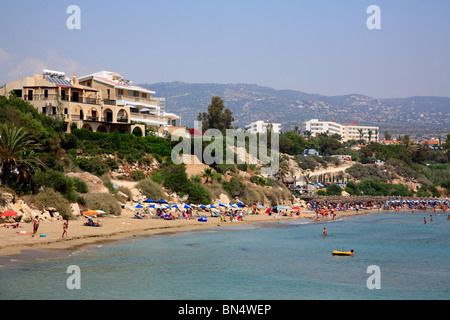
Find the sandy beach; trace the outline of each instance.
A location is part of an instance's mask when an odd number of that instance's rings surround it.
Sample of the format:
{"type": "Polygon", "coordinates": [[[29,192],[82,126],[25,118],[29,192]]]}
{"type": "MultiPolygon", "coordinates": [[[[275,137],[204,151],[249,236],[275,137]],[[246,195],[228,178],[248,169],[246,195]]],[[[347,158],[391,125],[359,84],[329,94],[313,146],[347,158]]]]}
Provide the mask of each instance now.
{"type": "MultiPolygon", "coordinates": [[[[67,249],[75,248],[100,242],[121,240],[138,235],[146,235],[179,232],[224,226],[274,222],[293,219],[315,219],[316,215],[313,211],[301,210],[300,216],[281,216],[269,215],[262,212],[256,215],[246,215],[243,221],[230,222],[228,216],[225,223],[218,217],[211,217],[208,212],[199,212],[207,217],[207,222],[199,222],[198,218],[169,220],[157,219],[136,219],[132,210],[124,209],[121,216],[107,216],[98,218],[102,226],[98,227],[85,226],[86,218],[69,221],[68,238],[62,238],[63,228],[63,221],[41,221],[38,230],[38,235],[32,236],[32,223],[20,223],[20,228],[8,228],[0,227],[0,256],[4,256],[20,254],[22,250],[39,249],[44,250],[67,249]]],[[[337,212],[337,218],[350,215],[356,215],[356,211],[351,210],[344,212],[337,212]]],[[[361,214],[371,211],[365,209],[357,214],[361,214]]]]}

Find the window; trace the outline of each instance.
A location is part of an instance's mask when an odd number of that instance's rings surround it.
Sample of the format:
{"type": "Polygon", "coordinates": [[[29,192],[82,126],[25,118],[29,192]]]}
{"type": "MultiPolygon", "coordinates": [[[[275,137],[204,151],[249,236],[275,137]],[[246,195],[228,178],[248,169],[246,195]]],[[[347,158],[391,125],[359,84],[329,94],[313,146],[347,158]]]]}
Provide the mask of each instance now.
{"type": "Polygon", "coordinates": [[[118,89],[118,95],[123,95],[123,89],[118,89]]]}
{"type": "Polygon", "coordinates": [[[44,91],[44,97],[47,98],[48,98],[48,91],[46,88],[44,91]]]}
{"type": "Polygon", "coordinates": [[[142,98],[147,98],[147,93],[142,93],[142,98]]]}

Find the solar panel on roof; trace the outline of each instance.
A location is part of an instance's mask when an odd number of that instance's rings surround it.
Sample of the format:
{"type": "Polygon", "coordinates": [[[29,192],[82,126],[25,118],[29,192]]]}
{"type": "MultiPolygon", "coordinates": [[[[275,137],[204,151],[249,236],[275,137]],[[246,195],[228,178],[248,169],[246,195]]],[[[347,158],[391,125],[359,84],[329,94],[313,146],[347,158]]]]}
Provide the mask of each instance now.
{"type": "Polygon", "coordinates": [[[71,85],[70,81],[57,77],[53,77],[48,75],[44,75],[45,79],[51,82],[52,83],[65,86],[72,86],[72,83],[71,85]]]}

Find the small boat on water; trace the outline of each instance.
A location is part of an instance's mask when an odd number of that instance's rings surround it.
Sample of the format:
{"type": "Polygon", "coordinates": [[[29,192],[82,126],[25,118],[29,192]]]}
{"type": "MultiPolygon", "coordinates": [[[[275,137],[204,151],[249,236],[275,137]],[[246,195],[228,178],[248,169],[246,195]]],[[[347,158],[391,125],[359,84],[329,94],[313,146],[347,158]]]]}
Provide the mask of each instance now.
{"type": "Polygon", "coordinates": [[[349,251],[341,251],[336,250],[332,251],[333,256],[354,256],[354,252],[353,250],[349,251]]]}

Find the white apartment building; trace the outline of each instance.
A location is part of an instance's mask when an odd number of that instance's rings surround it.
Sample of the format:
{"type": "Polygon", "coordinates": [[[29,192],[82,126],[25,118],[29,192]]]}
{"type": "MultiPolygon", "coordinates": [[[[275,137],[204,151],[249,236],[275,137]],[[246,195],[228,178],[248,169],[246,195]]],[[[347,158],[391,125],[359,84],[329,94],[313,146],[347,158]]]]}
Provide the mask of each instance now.
{"type": "Polygon", "coordinates": [[[280,133],[281,129],[281,124],[279,123],[275,123],[259,120],[261,121],[257,121],[250,123],[251,124],[245,126],[245,130],[251,133],[266,133],[271,127],[272,132],[276,133],[280,133]]]}
{"type": "Polygon", "coordinates": [[[315,136],[321,133],[327,133],[330,135],[335,134],[339,134],[341,137],[343,142],[350,140],[364,140],[367,142],[379,142],[379,127],[371,126],[364,126],[353,124],[340,124],[333,121],[320,121],[317,119],[312,119],[306,122],[306,131],[311,131],[311,136],[315,136]]]}

